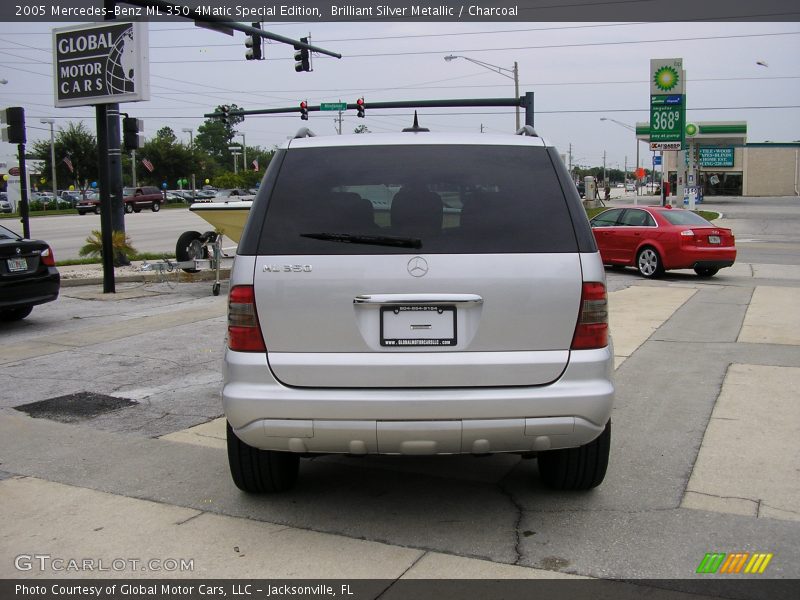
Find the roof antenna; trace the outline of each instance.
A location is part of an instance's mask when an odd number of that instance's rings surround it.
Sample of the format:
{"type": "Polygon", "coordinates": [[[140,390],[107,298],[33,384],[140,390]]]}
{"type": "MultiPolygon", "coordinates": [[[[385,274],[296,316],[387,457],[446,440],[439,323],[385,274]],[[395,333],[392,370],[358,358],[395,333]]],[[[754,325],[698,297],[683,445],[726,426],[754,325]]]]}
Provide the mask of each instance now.
{"type": "Polygon", "coordinates": [[[411,128],[404,128],[401,132],[430,132],[429,128],[423,128],[419,126],[418,121],[418,117],[416,109],[414,115],[414,120],[413,124],[411,128]]]}

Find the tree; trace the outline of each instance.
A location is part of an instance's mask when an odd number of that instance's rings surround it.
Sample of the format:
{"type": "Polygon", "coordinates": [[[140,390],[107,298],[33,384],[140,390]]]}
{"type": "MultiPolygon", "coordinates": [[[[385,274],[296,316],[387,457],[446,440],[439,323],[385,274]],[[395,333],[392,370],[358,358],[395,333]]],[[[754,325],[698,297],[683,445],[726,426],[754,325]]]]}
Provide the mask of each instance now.
{"type": "MultiPolygon", "coordinates": [[[[74,123],[70,121],[65,128],[57,132],[55,139],[56,176],[63,188],[67,189],[71,183],[76,189],[85,190],[91,182],[98,178],[98,153],[96,137],[86,129],[82,122],[74,123]],[[72,166],[72,171],[64,160],[68,158],[72,166]]],[[[51,161],[50,142],[46,140],[34,142],[30,153],[32,157],[43,162],[42,173],[47,177],[51,172],[51,161]]]]}
{"type": "MultiPolygon", "coordinates": [[[[223,123],[220,118],[208,118],[203,124],[198,127],[198,133],[195,137],[196,146],[214,159],[220,167],[227,169],[232,162],[231,154],[228,148],[235,136],[236,125],[244,121],[244,116],[230,116],[227,123],[223,123]]],[[[236,110],[241,109],[236,104],[232,104],[229,109],[236,110]]],[[[217,106],[214,112],[221,112],[221,106],[217,106]]]]}
{"type": "Polygon", "coordinates": [[[355,135],[356,134],[371,133],[371,132],[365,124],[360,124],[362,125],[358,125],[354,130],[355,135]]]}
{"type": "Polygon", "coordinates": [[[140,175],[142,182],[158,186],[167,181],[168,187],[179,187],[177,181],[184,178],[188,179],[191,173],[192,165],[200,162],[197,156],[186,145],[176,142],[176,136],[169,127],[164,127],[157,132],[155,137],[148,141],[137,153],[137,157],[148,160],[155,168],[151,173],[141,167],[141,161],[137,166],[137,171],[140,175]]]}

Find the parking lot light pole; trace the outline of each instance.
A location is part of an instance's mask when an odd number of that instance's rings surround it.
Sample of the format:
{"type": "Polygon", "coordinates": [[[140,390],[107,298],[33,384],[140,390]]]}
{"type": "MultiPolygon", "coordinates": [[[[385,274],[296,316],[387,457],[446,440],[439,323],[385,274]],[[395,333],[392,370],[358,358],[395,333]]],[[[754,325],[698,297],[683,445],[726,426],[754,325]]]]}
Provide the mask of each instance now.
{"type": "Polygon", "coordinates": [[[52,188],[55,204],[55,208],[58,209],[57,184],[56,175],[55,152],[54,126],[55,122],[55,118],[40,118],[40,123],[50,125],[50,143],[52,188]]]}
{"type": "MultiPolygon", "coordinates": [[[[445,61],[450,62],[456,59],[461,58],[495,72],[514,81],[515,89],[515,98],[519,99],[519,72],[517,60],[514,63],[512,69],[505,68],[468,57],[460,55],[449,55],[444,57],[445,61]]],[[[520,108],[518,104],[516,107],[516,131],[520,130],[520,108]]]]}
{"type": "MultiPolygon", "coordinates": [[[[600,121],[610,121],[629,130],[634,132],[636,138],[636,129],[635,127],[621,121],[612,118],[602,117],[601,116],[600,121]]],[[[638,183],[638,173],[636,173],[635,180],[635,190],[634,205],[638,205],[639,186],[638,183]]],[[[639,147],[640,141],[637,136],[636,141],[636,162],[635,171],[638,171],[639,167],[639,147]]]]}
{"type": "Polygon", "coordinates": [[[182,132],[189,134],[190,138],[190,142],[189,147],[192,154],[192,175],[191,173],[192,198],[194,198],[196,191],[196,181],[194,165],[194,157],[193,134],[193,128],[183,128],[182,132]]]}
{"type": "Polygon", "coordinates": [[[242,145],[243,167],[243,171],[246,171],[248,167],[247,165],[246,142],[246,137],[244,132],[237,131],[234,135],[242,137],[242,145]]]}
{"type": "Polygon", "coordinates": [[[234,165],[234,174],[238,174],[238,161],[237,157],[243,153],[239,152],[240,148],[239,146],[229,146],[228,148],[231,153],[233,157],[234,165]]]}

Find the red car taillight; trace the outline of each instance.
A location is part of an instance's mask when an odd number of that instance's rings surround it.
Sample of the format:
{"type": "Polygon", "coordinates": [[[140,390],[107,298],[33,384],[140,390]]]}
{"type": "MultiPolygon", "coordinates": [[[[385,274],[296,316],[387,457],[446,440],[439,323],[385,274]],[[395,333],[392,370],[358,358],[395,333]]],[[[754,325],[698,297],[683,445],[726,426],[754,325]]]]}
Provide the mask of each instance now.
{"type": "Polygon", "coordinates": [[[228,346],[231,350],[243,352],[267,352],[260,328],[256,310],[253,286],[236,286],[231,289],[229,296],[228,317],[228,346]]]}
{"type": "Polygon", "coordinates": [[[40,257],[40,262],[44,265],[50,267],[55,267],[55,262],[54,253],[49,246],[47,249],[41,252],[40,257]]]}
{"type": "Polygon", "coordinates": [[[602,348],[608,346],[608,312],[606,288],[604,284],[596,282],[584,282],[582,287],[581,308],[571,347],[574,350],[602,348]]]}

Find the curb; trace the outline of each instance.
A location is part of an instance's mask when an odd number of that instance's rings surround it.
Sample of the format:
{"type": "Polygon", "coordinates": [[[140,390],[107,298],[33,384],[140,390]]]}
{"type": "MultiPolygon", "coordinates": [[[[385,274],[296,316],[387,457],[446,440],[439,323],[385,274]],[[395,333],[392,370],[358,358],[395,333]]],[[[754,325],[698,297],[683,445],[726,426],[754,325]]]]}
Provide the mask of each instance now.
{"type": "MultiPolygon", "coordinates": [[[[114,281],[117,283],[154,283],[177,280],[180,283],[189,283],[207,281],[214,281],[216,278],[216,273],[212,270],[195,273],[187,273],[183,271],[179,271],[176,273],[167,273],[143,272],[138,275],[127,275],[115,276],[114,281]]],[[[90,285],[102,285],[105,280],[101,277],[79,278],[72,278],[66,279],[62,277],[60,286],[64,288],[76,287],[90,285]]],[[[230,269],[220,269],[220,281],[224,281],[230,279],[230,269]]]]}

